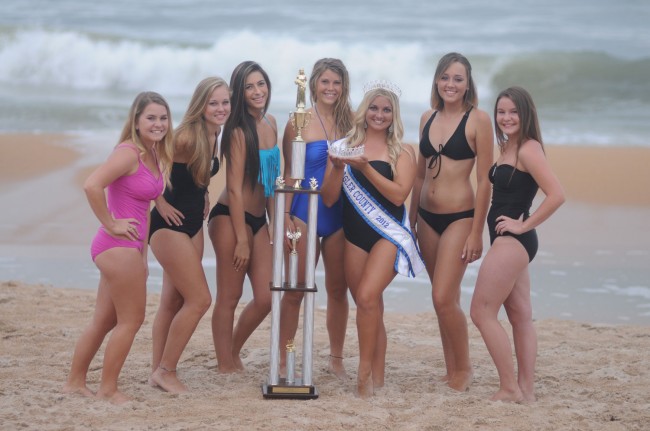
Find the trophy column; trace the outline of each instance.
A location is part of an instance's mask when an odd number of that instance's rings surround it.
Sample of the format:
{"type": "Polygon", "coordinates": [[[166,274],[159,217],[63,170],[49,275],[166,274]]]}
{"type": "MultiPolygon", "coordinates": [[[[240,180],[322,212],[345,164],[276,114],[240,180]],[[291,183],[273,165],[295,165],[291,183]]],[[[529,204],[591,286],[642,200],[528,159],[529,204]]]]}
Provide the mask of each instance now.
{"type": "Polygon", "coordinates": [[[297,111],[291,114],[291,121],[298,134],[292,143],[292,155],[291,176],[295,181],[294,186],[286,186],[282,177],[277,178],[275,190],[275,211],[273,249],[273,274],[270,288],[272,292],[270,366],[268,382],[262,385],[263,398],[313,399],[318,397],[318,392],[312,382],[312,361],[315,294],[317,290],[315,283],[317,208],[319,189],[315,179],[310,179],[309,188],[302,188],[301,181],[304,177],[305,155],[305,143],[301,136],[301,130],[309,123],[309,113],[305,112],[305,98],[306,78],[302,69],[295,81],[298,86],[297,111]],[[286,235],[292,242],[292,250],[289,256],[289,272],[288,281],[283,282],[284,258],[284,217],[285,199],[287,193],[300,194],[309,194],[307,229],[307,243],[305,261],[305,283],[297,283],[297,264],[298,258],[295,245],[301,238],[302,234],[299,229],[295,232],[286,231],[286,235]],[[282,292],[291,290],[304,292],[302,371],[302,378],[296,378],[294,374],[295,366],[295,356],[293,340],[286,346],[280,346],[279,326],[280,320],[280,303],[282,292]],[[287,376],[282,379],[279,375],[279,354],[287,354],[287,376]]]}

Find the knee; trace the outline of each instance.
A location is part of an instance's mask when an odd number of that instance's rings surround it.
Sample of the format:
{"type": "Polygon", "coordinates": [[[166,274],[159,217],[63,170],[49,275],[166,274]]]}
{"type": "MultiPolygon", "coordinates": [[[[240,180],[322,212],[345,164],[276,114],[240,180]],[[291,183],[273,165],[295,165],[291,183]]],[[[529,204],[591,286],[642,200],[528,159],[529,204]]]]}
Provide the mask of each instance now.
{"type": "Polygon", "coordinates": [[[437,314],[441,314],[449,311],[456,306],[456,302],[455,295],[449,294],[451,293],[447,291],[442,289],[434,289],[432,297],[433,301],[434,308],[437,314]]]}
{"type": "Polygon", "coordinates": [[[486,304],[480,301],[473,297],[470,307],[470,317],[475,326],[479,328],[485,321],[488,316],[488,310],[486,304]]]}
{"type": "Polygon", "coordinates": [[[210,307],[212,303],[212,299],[210,294],[207,292],[201,295],[196,298],[189,304],[197,315],[203,316],[207,312],[210,307]]]}
{"type": "Polygon", "coordinates": [[[476,307],[473,303],[470,308],[470,317],[474,325],[480,328],[480,327],[482,323],[482,316],[480,311],[477,306],[476,307]]]}
{"type": "Polygon", "coordinates": [[[327,292],[328,298],[333,300],[339,302],[347,301],[347,286],[344,282],[340,284],[338,284],[327,286],[327,292]]]}
{"type": "Polygon", "coordinates": [[[255,298],[255,303],[256,307],[260,313],[264,314],[268,314],[271,310],[272,304],[271,296],[265,296],[261,298],[255,298]]]}
{"type": "Polygon", "coordinates": [[[234,311],[238,305],[241,295],[236,296],[220,294],[217,294],[215,302],[215,309],[218,308],[224,310],[230,310],[234,311]]]}
{"type": "Polygon", "coordinates": [[[505,306],[507,316],[509,321],[513,327],[521,327],[527,325],[532,324],[532,307],[527,307],[523,306],[521,307],[505,306]]]}
{"type": "Polygon", "coordinates": [[[297,292],[285,292],[282,298],[282,305],[295,308],[296,307],[300,307],[304,294],[297,292]]]}
{"type": "Polygon", "coordinates": [[[361,291],[356,294],[356,302],[357,310],[363,312],[367,312],[376,310],[379,308],[380,298],[367,292],[361,291]]]}
{"type": "Polygon", "coordinates": [[[92,326],[96,332],[106,335],[117,325],[117,320],[113,318],[113,319],[108,320],[104,321],[95,321],[92,326]]]}
{"type": "Polygon", "coordinates": [[[135,313],[125,318],[119,319],[118,318],[117,325],[127,328],[133,332],[137,332],[140,328],[144,322],[145,318],[144,310],[141,312],[135,313]]]}

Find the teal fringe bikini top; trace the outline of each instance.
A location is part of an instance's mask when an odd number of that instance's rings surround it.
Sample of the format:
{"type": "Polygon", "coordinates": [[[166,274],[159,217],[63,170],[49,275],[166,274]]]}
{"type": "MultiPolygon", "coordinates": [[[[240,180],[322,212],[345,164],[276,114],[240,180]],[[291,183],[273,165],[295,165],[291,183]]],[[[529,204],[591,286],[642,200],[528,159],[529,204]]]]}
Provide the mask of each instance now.
{"type": "Polygon", "coordinates": [[[264,186],[265,196],[270,197],[274,195],[274,188],[277,177],[280,176],[280,152],[279,147],[276,145],[269,149],[259,149],[260,166],[258,178],[258,182],[264,186]]]}

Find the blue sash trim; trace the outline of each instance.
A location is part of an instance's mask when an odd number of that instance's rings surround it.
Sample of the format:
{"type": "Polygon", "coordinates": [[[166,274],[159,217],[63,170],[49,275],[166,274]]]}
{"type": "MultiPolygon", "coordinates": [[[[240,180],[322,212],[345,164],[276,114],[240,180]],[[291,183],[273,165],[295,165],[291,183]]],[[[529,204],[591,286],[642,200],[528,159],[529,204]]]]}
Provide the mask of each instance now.
{"type": "Polygon", "coordinates": [[[405,210],[403,220],[399,221],[383,208],[381,204],[358,182],[351,170],[349,165],[346,165],[343,180],[343,189],[353,207],[365,222],[379,234],[397,247],[397,253],[394,265],[395,272],[408,277],[414,277],[424,269],[424,264],[415,238],[408,224],[408,216],[405,210]],[[370,212],[374,213],[373,218],[367,217],[370,212]],[[363,199],[363,205],[359,200],[363,199]]]}

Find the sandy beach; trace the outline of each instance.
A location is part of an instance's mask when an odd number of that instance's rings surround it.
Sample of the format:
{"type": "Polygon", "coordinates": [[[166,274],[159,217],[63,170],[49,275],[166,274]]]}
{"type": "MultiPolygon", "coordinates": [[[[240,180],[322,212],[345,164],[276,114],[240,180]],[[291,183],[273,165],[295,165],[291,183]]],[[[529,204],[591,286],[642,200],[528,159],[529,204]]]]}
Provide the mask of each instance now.
{"type": "MultiPolygon", "coordinates": [[[[557,430],[645,430],[650,428],[650,289],[650,232],[646,226],[650,216],[650,148],[546,146],[548,157],[565,188],[569,202],[540,229],[542,249],[532,268],[539,341],[536,388],[539,401],[532,405],[511,405],[486,401],[499,385],[496,372],[477,329],[470,323],[470,345],[476,380],[468,393],[457,394],[434,382],[445,371],[437,323],[433,311],[419,312],[415,306],[389,309],[407,294],[386,292],[388,342],[386,387],[368,402],[353,396],[358,350],[353,310],[345,346],[345,364],[352,379],[342,382],[326,372],[328,349],[324,310],[316,310],[314,342],[314,382],[321,395],[314,401],[264,400],[259,386],[267,380],[270,318],[265,321],[243,349],[246,373],[234,376],[217,375],[208,314],[200,323],[179,364],[179,374],[191,389],[190,395],[172,396],[147,386],[151,348],[151,326],[159,300],[157,292],[148,295],[146,319],[121,374],[122,389],[136,399],[122,407],[59,393],[69,369],[74,343],[93,313],[96,283],[87,283],[82,290],[64,278],[50,278],[50,274],[70,274],[71,280],[81,272],[92,281],[95,273],[87,249],[97,225],[80,187],[85,176],[112,150],[113,140],[85,150],[82,137],[45,134],[0,134],[0,197],[3,201],[0,223],[0,428],[46,430],[109,429],[254,429],[557,430]],[[588,287],[573,291],[572,286],[587,279],[588,287]],[[615,309],[611,318],[599,318],[615,309]]],[[[89,374],[91,388],[97,387],[101,370],[101,349],[89,374]]],[[[223,174],[209,188],[214,202],[223,186],[223,174]]],[[[421,297],[412,302],[430,302],[427,287],[419,286],[421,297]]],[[[207,246],[206,259],[213,255],[207,246]]]]}

